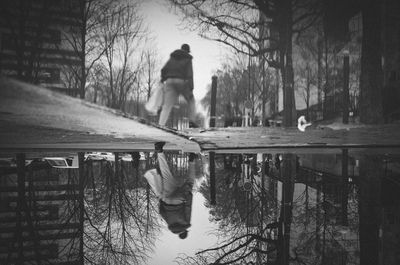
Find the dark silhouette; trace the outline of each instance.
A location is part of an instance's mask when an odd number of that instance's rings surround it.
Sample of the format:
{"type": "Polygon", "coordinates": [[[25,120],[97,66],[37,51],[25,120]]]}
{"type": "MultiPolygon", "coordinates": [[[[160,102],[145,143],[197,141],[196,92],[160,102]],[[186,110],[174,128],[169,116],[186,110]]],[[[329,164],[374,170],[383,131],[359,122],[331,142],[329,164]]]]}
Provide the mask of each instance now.
{"type": "Polygon", "coordinates": [[[165,156],[163,149],[165,142],[159,142],[155,144],[155,153],[158,163],[157,167],[146,172],[145,177],[154,192],[159,199],[159,213],[168,225],[168,229],[172,232],[179,235],[180,239],[185,239],[188,234],[188,229],[191,225],[192,195],[192,189],[194,181],[194,162],[196,155],[192,153],[189,156],[189,165],[188,176],[182,176],[172,175],[165,156]]]}
{"type": "Polygon", "coordinates": [[[164,91],[164,100],[159,120],[159,124],[164,126],[168,119],[172,108],[178,99],[180,94],[183,95],[189,106],[189,127],[197,127],[194,121],[196,115],[195,100],[193,94],[193,74],[192,57],[190,54],[190,46],[187,44],[183,44],[180,49],[178,49],[172,52],[169,59],[161,70],[161,82],[165,82],[164,91]]]}

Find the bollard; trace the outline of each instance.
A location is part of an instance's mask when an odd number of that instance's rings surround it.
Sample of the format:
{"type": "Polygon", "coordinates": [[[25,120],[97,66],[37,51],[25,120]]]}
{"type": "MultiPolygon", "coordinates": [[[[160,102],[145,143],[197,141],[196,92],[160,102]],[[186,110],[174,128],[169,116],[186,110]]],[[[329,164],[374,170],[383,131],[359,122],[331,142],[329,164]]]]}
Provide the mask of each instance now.
{"type": "Polygon", "coordinates": [[[343,62],[343,109],[343,113],[342,120],[343,124],[348,124],[349,122],[349,75],[350,71],[349,62],[349,55],[347,50],[344,55],[343,62]]]}
{"type": "Polygon", "coordinates": [[[209,155],[209,161],[210,179],[210,201],[211,205],[216,205],[216,188],[215,169],[215,152],[210,152],[209,155]]]}
{"type": "Polygon", "coordinates": [[[213,75],[215,76],[212,76],[211,95],[211,102],[210,115],[210,119],[209,126],[211,127],[215,127],[216,119],[216,101],[217,83],[217,76],[213,75]]]}

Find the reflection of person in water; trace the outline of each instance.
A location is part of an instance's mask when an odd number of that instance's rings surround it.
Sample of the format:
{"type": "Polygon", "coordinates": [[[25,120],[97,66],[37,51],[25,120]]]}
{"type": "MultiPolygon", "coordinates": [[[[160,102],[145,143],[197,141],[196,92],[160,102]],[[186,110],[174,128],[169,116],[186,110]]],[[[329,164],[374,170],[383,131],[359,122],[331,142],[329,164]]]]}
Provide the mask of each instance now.
{"type": "Polygon", "coordinates": [[[155,144],[155,148],[158,164],[157,168],[147,171],[144,176],[154,192],[159,199],[159,210],[162,217],[167,223],[170,231],[176,234],[178,234],[181,239],[185,239],[188,234],[188,229],[191,225],[192,194],[192,190],[194,182],[194,161],[196,156],[193,152],[189,156],[189,176],[173,176],[167,163],[165,155],[163,151],[164,142],[159,142],[155,144]]]}

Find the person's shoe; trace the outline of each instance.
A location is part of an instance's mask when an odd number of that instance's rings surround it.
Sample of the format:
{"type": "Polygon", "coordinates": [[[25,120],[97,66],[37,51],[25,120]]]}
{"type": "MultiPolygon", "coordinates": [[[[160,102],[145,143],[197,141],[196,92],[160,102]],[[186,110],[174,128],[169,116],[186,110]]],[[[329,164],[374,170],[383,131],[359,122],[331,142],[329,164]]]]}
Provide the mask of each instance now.
{"type": "Polygon", "coordinates": [[[161,153],[159,152],[163,152],[163,147],[165,144],[165,142],[157,142],[154,144],[155,150],[155,151],[161,153]]]}
{"type": "Polygon", "coordinates": [[[189,122],[189,128],[199,128],[198,124],[194,122],[190,121],[189,122]]]}

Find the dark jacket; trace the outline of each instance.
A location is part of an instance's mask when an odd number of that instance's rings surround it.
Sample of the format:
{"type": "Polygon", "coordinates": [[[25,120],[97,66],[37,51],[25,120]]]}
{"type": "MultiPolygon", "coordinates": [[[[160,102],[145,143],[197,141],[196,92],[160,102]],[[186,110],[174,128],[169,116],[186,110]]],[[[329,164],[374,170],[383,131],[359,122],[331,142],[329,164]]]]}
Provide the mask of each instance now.
{"type": "Polygon", "coordinates": [[[168,61],[161,70],[161,82],[163,82],[169,78],[181,78],[187,81],[189,86],[192,91],[193,89],[193,75],[192,56],[187,52],[183,50],[179,49],[171,53],[168,61]]]}
{"type": "Polygon", "coordinates": [[[183,187],[179,188],[179,192],[181,192],[185,198],[185,202],[177,205],[168,204],[160,200],[159,208],[160,214],[167,224],[170,231],[177,234],[181,233],[191,226],[191,220],[192,200],[193,196],[191,190],[193,185],[186,183],[183,187]]]}

